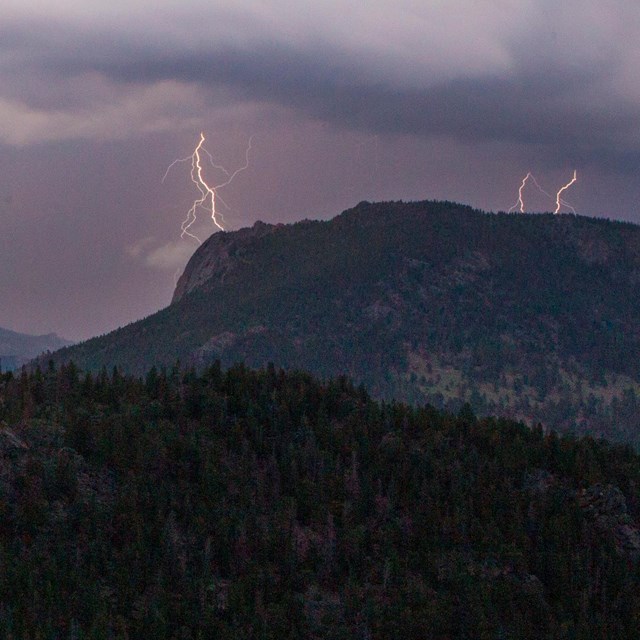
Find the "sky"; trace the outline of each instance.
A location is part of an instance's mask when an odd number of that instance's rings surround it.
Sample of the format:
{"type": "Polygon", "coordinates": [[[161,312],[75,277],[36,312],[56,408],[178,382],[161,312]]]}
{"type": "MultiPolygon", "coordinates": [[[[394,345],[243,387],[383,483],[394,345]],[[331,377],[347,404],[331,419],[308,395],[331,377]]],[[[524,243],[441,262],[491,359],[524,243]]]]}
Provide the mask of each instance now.
{"type": "MultiPolygon", "coordinates": [[[[22,332],[41,334],[53,331],[73,341],[100,335],[168,305],[177,277],[198,245],[192,237],[181,238],[181,224],[198,192],[190,177],[190,163],[171,163],[191,156],[202,132],[213,163],[204,162],[205,180],[214,185],[225,181],[215,164],[233,171],[243,166],[250,138],[249,166],[218,192],[218,208],[229,231],[252,225],[257,220],[271,223],[330,218],[362,201],[442,199],[458,201],[488,211],[509,210],[516,202],[520,183],[529,170],[551,196],[577,172],[578,181],[562,195],[577,213],[640,222],[640,3],[633,0],[242,0],[3,0],[0,28],[0,326],[22,332]]],[[[523,192],[526,211],[553,211],[556,203],[529,182],[523,192]]],[[[204,210],[191,229],[202,240],[217,230],[204,210]]]]}

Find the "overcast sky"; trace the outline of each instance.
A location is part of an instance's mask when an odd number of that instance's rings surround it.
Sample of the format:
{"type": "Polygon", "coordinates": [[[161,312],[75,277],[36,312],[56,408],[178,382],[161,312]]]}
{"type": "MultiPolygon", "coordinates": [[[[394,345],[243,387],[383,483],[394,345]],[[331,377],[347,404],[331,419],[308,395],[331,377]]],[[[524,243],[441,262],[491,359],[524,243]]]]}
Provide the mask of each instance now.
{"type": "MultiPolygon", "coordinates": [[[[577,171],[579,180],[564,195],[578,213],[640,221],[640,4],[635,0],[281,0],[184,0],[177,2],[129,0],[3,0],[0,10],[0,326],[30,333],[56,332],[72,340],[103,333],[151,313],[169,303],[175,275],[198,245],[193,239],[180,239],[180,226],[197,192],[189,177],[189,163],[177,163],[161,181],[172,160],[190,156],[203,130],[207,148],[217,163],[233,170],[243,165],[249,138],[253,135],[249,168],[218,193],[228,230],[255,223],[331,217],[363,200],[449,199],[492,211],[507,210],[515,203],[521,178],[530,170],[544,189],[553,194],[577,171]]],[[[529,184],[524,192],[527,211],[553,210],[555,203],[529,184]]],[[[202,212],[192,230],[203,238],[217,230],[202,212]]],[[[215,185],[225,177],[209,165],[205,177],[215,185]]]]}

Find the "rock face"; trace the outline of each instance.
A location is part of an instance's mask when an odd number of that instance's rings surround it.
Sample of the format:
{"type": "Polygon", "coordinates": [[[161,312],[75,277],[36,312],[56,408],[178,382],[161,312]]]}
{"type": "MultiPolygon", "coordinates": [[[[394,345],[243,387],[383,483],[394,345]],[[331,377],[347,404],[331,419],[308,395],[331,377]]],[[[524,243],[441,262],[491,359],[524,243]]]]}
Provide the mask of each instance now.
{"type": "Polygon", "coordinates": [[[526,474],[523,487],[531,497],[528,517],[533,521],[540,516],[541,504],[554,490],[570,502],[575,501],[589,526],[599,538],[609,539],[615,546],[617,552],[628,560],[637,561],[640,557],[640,528],[629,512],[625,496],[618,486],[611,484],[598,483],[577,490],[572,488],[567,478],[561,478],[543,469],[536,469],[526,474]]]}
{"type": "Polygon", "coordinates": [[[211,281],[223,284],[226,273],[251,253],[254,241],[274,231],[282,225],[271,225],[258,221],[250,228],[245,228],[232,233],[220,232],[209,237],[198,251],[192,256],[177,283],[171,303],[177,303],[187,294],[211,281]]]}
{"type": "Polygon", "coordinates": [[[610,533],[614,538],[616,547],[620,553],[632,559],[638,559],[640,555],[640,531],[629,515],[625,497],[621,490],[615,485],[605,485],[598,483],[582,491],[578,497],[578,501],[586,516],[600,533],[610,533]]]}

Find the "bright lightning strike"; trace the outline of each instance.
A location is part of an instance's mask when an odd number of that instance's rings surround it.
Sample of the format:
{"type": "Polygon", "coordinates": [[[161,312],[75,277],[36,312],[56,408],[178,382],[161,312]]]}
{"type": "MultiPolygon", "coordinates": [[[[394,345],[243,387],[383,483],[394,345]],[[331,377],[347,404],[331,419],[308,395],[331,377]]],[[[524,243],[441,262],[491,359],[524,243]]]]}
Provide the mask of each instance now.
{"type": "Polygon", "coordinates": [[[531,172],[528,172],[522,181],[518,191],[518,199],[514,205],[507,211],[510,213],[517,209],[522,213],[524,213],[525,209],[523,194],[524,189],[529,179],[534,183],[538,190],[551,199],[552,196],[540,186],[535,177],[531,172]]]}
{"type": "Polygon", "coordinates": [[[554,214],[558,214],[563,204],[569,208],[575,213],[575,210],[567,203],[561,198],[561,194],[574,184],[577,180],[577,172],[578,171],[574,170],[572,178],[570,182],[565,185],[557,192],[556,197],[556,209],[554,210],[554,214]]]}
{"type": "Polygon", "coordinates": [[[190,230],[197,219],[197,212],[201,209],[209,212],[214,225],[220,230],[224,230],[222,214],[217,210],[217,200],[226,205],[218,193],[219,190],[229,185],[237,175],[249,167],[249,155],[252,148],[252,137],[250,137],[245,154],[245,164],[231,173],[222,166],[215,163],[212,156],[204,146],[205,138],[204,133],[200,132],[200,139],[193,152],[189,157],[176,160],[169,165],[162,180],[163,183],[174,164],[191,161],[191,169],[190,176],[201,196],[195,199],[193,203],[181,225],[181,238],[187,236],[202,244],[202,240],[190,230]],[[226,178],[223,182],[212,186],[208,184],[203,175],[202,154],[206,155],[212,167],[222,172],[226,178]]]}
{"type": "MultiPolygon", "coordinates": [[[[517,210],[523,214],[525,210],[524,197],[523,193],[528,181],[531,180],[538,190],[553,201],[553,196],[541,187],[532,173],[529,171],[523,179],[518,191],[518,198],[516,202],[508,211],[509,213],[517,210]]],[[[555,200],[556,207],[554,211],[555,215],[559,213],[562,206],[565,206],[575,214],[575,209],[566,201],[560,195],[577,181],[577,171],[574,170],[573,176],[570,182],[565,185],[556,193],[555,200]]]]}
{"type": "Polygon", "coordinates": [[[532,175],[529,171],[524,178],[522,182],[518,191],[518,199],[516,202],[508,211],[510,213],[516,209],[519,209],[520,213],[524,213],[524,209],[523,192],[525,186],[528,180],[532,175]]]}

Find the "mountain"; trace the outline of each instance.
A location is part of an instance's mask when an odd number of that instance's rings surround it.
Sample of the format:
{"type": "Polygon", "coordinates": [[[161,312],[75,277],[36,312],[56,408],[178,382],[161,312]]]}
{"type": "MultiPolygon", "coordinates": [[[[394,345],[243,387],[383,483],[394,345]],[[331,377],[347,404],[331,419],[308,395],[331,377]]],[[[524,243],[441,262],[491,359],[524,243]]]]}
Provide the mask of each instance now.
{"type": "Polygon", "coordinates": [[[380,404],[342,377],[323,385],[305,373],[212,366],[198,375],[188,371],[151,372],[142,380],[114,372],[82,377],[72,365],[15,376],[0,374],[0,637],[8,639],[221,639],[346,638],[462,640],[472,638],[632,640],[638,638],[640,535],[640,457],[628,447],[547,433],[505,419],[477,419],[466,406],[456,415],[394,403],[380,404]]]}
{"type": "Polygon", "coordinates": [[[59,337],[54,333],[36,336],[19,333],[6,329],[0,328],[0,368],[3,370],[11,370],[48,351],[54,351],[72,343],[59,337]]]}
{"type": "Polygon", "coordinates": [[[85,370],[116,366],[140,374],[153,365],[170,365],[176,361],[203,367],[219,359],[226,367],[240,360],[257,367],[271,361],[284,367],[304,369],[324,377],[346,374],[378,396],[457,409],[467,400],[479,414],[501,414],[640,444],[640,228],[633,224],[572,215],[489,214],[450,202],[362,203],[329,221],[305,221],[289,225],[256,224],[250,229],[212,235],[195,253],[178,282],[171,306],[151,316],[107,335],[57,352],[56,362],[73,360],[85,370]]]}

